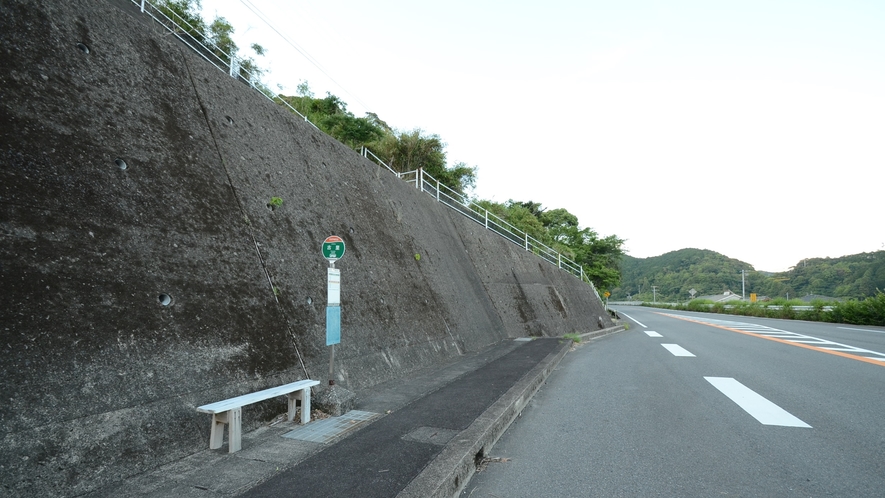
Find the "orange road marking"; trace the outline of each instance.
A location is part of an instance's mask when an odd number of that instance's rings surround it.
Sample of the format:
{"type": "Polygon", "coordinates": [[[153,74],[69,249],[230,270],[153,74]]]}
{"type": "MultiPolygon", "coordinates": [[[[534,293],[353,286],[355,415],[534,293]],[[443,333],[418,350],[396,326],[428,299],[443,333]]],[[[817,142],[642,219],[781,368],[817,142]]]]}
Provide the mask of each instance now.
{"type": "Polygon", "coordinates": [[[656,312],[658,314],[669,317],[705,325],[764,339],[829,354],[881,366],[885,366],[885,361],[875,359],[839,351],[835,351],[817,347],[807,344],[793,342],[779,338],[773,337],[714,324],[692,319],[688,317],[679,316],[656,312]]]}

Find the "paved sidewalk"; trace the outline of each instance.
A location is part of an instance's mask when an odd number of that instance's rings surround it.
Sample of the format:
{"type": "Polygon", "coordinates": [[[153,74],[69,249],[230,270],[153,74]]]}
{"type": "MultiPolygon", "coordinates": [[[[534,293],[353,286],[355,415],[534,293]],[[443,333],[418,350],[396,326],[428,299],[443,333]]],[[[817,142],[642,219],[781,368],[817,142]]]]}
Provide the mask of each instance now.
{"type": "MultiPolygon", "coordinates": [[[[496,401],[544,359],[568,347],[559,339],[539,339],[527,342],[498,358],[390,414],[331,447],[313,456],[246,493],[248,497],[272,496],[347,497],[376,498],[397,496],[443,450],[448,443],[466,429],[496,401]]],[[[423,496],[430,496],[434,490],[428,490],[423,496]]]]}
{"type": "MultiPolygon", "coordinates": [[[[311,497],[413,497],[452,496],[466,484],[482,457],[520,412],[569,348],[568,340],[554,338],[504,341],[483,351],[465,355],[449,363],[428,368],[406,379],[394,380],[360,392],[352,419],[314,421],[304,426],[286,422],[261,428],[243,435],[243,450],[229,455],[226,445],[220,450],[205,450],[155,470],[86,496],[198,497],[207,498],[240,496],[311,497]],[[352,425],[341,430],[321,428],[352,425]]],[[[593,334],[599,336],[616,331],[612,329],[593,334]]]]}

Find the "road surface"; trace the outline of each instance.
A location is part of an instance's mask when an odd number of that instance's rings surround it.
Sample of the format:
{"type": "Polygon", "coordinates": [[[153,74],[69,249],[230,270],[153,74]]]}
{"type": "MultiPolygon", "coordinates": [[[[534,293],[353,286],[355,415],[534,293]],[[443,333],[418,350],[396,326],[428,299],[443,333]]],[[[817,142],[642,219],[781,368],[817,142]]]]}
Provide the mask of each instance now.
{"type": "Polygon", "coordinates": [[[488,455],[494,459],[469,482],[461,497],[720,496],[885,496],[885,328],[876,328],[625,307],[621,309],[631,329],[597,342],[581,345],[564,358],[558,369],[488,455]]]}

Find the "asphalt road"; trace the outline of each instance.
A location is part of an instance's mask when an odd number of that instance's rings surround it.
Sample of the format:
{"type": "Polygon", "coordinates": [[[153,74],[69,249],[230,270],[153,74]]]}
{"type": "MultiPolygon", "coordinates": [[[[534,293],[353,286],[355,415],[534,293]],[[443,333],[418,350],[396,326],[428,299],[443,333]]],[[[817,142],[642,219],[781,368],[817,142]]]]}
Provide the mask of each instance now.
{"type": "Polygon", "coordinates": [[[619,310],[630,317],[630,330],[580,347],[567,355],[539,393],[489,453],[494,460],[471,480],[461,497],[711,496],[885,496],[885,329],[625,307],[619,310]]]}

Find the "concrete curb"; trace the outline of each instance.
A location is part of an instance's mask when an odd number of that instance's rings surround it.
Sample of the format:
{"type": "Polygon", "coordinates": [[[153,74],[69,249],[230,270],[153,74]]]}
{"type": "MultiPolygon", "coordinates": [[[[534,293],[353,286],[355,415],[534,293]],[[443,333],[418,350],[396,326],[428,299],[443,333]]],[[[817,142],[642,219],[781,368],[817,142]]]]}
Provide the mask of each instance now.
{"type": "Polygon", "coordinates": [[[524,408],[571,347],[570,340],[540,362],[469,426],[450,442],[442,452],[414,479],[396,497],[401,498],[445,498],[456,497],[466,485],[476,470],[477,464],[484,458],[515,418],[519,416],[524,408]]]}
{"type": "Polygon", "coordinates": [[[582,342],[587,342],[604,337],[608,335],[616,333],[627,329],[624,325],[617,325],[615,326],[595,331],[582,334],[580,336],[582,342]]]}

